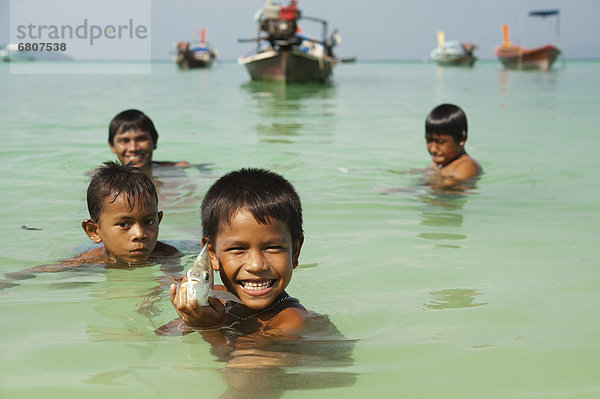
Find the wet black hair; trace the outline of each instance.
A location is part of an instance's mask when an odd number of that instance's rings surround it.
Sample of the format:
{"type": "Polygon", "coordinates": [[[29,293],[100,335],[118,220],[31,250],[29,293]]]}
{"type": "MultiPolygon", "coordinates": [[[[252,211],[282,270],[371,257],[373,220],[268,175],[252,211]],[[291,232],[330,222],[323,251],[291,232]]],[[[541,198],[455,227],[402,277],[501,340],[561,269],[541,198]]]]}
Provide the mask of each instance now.
{"type": "Polygon", "coordinates": [[[427,138],[433,134],[444,134],[451,135],[457,143],[463,139],[463,135],[467,136],[468,130],[467,118],[464,111],[458,106],[451,104],[441,104],[434,108],[427,117],[425,123],[425,137],[427,138]]]}
{"type": "Polygon", "coordinates": [[[87,189],[87,203],[91,221],[97,222],[103,208],[104,199],[109,199],[109,202],[114,202],[120,194],[124,194],[131,208],[134,206],[134,201],[143,206],[149,206],[155,198],[158,204],[158,196],[154,185],[151,179],[143,172],[138,168],[128,165],[122,165],[119,163],[111,161],[104,163],[95,173],[87,189]]]}
{"type": "Polygon", "coordinates": [[[215,242],[221,223],[230,223],[233,214],[245,206],[259,223],[266,224],[272,219],[277,219],[287,224],[293,242],[295,246],[303,234],[301,201],[292,184],[280,175],[264,169],[254,168],[243,168],[229,173],[220,178],[211,186],[203,200],[201,208],[203,235],[208,238],[210,242],[215,242]]]}
{"type": "Polygon", "coordinates": [[[151,119],[142,112],[135,109],[129,109],[117,114],[111,121],[109,125],[109,132],[108,141],[110,145],[114,145],[114,137],[119,132],[126,132],[132,129],[140,130],[149,134],[152,138],[154,149],[156,149],[158,138],[158,134],[151,119]]]}

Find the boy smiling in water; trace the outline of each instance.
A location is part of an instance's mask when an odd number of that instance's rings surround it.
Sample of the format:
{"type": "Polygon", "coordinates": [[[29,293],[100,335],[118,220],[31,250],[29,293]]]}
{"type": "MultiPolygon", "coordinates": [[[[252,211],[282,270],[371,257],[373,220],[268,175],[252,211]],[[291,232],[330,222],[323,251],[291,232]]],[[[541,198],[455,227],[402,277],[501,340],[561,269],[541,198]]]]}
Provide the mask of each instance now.
{"type": "Polygon", "coordinates": [[[480,165],[466,153],[464,148],[467,138],[468,125],[466,115],[460,107],[452,104],[441,104],[432,110],[425,120],[425,136],[427,144],[427,148],[432,160],[429,168],[435,171],[429,182],[435,186],[451,186],[461,181],[467,180],[476,176],[482,172],[480,165]]]}
{"type": "Polygon", "coordinates": [[[242,169],[223,176],[212,185],[202,203],[203,245],[206,245],[213,271],[218,271],[227,291],[238,297],[241,303],[232,304],[228,302],[224,305],[217,299],[209,297],[209,306],[200,307],[194,299],[188,300],[185,285],[172,285],[170,291],[171,301],[180,317],[188,326],[204,328],[237,323],[239,330],[245,333],[290,334],[299,331],[305,323],[307,311],[296,299],[289,296],[285,290],[291,279],[293,270],[297,265],[304,238],[302,228],[302,213],[300,200],[292,185],[280,175],[261,169],[242,169]]]}

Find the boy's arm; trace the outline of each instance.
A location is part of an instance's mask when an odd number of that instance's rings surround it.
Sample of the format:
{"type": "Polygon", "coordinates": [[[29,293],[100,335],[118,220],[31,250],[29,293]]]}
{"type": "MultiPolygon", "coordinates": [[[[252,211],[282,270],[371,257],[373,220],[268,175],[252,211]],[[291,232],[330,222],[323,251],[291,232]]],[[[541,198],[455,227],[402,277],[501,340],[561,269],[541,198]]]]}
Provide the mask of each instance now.
{"type": "Polygon", "coordinates": [[[190,163],[186,161],[180,161],[176,162],[168,161],[153,161],[152,163],[156,165],[172,167],[180,167],[185,168],[190,166],[190,163]]]}
{"type": "Polygon", "coordinates": [[[468,158],[460,161],[454,161],[458,164],[453,165],[451,164],[441,169],[436,167],[433,164],[429,167],[435,171],[428,177],[427,182],[432,188],[468,188],[466,187],[459,187],[461,183],[474,177],[481,173],[481,167],[476,161],[469,157],[468,158]]]}
{"type": "Polygon", "coordinates": [[[39,273],[48,272],[60,272],[72,269],[86,263],[92,264],[96,262],[99,256],[97,249],[93,249],[84,253],[68,259],[63,260],[56,264],[46,264],[33,267],[19,271],[6,273],[5,274],[6,279],[0,280],[0,290],[12,287],[19,285],[15,282],[18,281],[33,278],[39,273]]]}
{"type": "Polygon", "coordinates": [[[72,267],[62,264],[50,264],[48,265],[41,265],[15,272],[5,273],[5,279],[0,280],[0,290],[16,286],[18,286],[17,281],[34,278],[37,273],[46,272],[61,272],[72,267]]]}

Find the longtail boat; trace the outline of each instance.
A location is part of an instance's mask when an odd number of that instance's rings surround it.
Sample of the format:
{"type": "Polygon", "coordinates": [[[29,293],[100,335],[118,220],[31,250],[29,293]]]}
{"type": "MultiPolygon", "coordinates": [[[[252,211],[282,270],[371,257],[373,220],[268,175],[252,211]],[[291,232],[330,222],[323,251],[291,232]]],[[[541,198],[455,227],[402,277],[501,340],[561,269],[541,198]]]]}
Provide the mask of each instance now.
{"type": "Polygon", "coordinates": [[[477,58],[473,55],[474,51],[477,47],[474,43],[462,42],[456,40],[446,41],[445,40],[443,31],[437,31],[438,47],[431,51],[430,56],[438,65],[445,66],[473,66],[477,58]]]}
{"type": "Polygon", "coordinates": [[[245,66],[252,80],[263,80],[278,81],[286,83],[307,82],[319,82],[324,83],[330,80],[335,63],[340,62],[333,54],[333,47],[342,41],[336,30],[328,39],[327,34],[327,21],[318,18],[303,16],[297,6],[297,0],[292,0],[288,6],[271,3],[266,4],[255,16],[258,22],[258,33],[256,38],[248,39],[239,39],[238,42],[256,42],[258,46],[239,57],[238,63],[245,66]],[[302,32],[297,21],[301,19],[313,21],[320,23],[322,27],[322,39],[317,39],[302,32]]]}
{"type": "MultiPolygon", "coordinates": [[[[174,60],[181,69],[204,68],[210,67],[218,55],[217,49],[205,41],[206,31],[202,27],[200,40],[196,36],[193,42],[180,42],[176,43],[177,55],[174,60]]],[[[193,35],[197,36],[197,32],[193,35]]]]}
{"type": "MultiPolygon", "coordinates": [[[[503,43],[494,48],[494,52],[506,69],[528,69],[549,70],[561,51],[558,47],[550,44],[534,48],[526,48],[519,45],[512,44],[509,40],[509,28],[507,24],[502,24],[503,39],[503,43]]],[[[528,16],[539,17],[557,16],[557,43],[558,41],[558,22],[559,10],[542,10],[538,11],[531,11],[528,16]]]]}

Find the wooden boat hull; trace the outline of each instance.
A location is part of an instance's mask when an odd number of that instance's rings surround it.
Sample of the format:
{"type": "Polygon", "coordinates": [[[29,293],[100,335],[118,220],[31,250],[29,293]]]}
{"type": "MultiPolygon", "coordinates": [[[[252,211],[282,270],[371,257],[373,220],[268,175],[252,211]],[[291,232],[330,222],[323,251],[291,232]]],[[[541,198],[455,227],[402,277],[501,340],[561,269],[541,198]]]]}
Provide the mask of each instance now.
{"type": "Polygon", "coordinates": [[[548,45],[541,47],[532,49],[528,49],[518,46],[500,46],[495,47],[494,52],[506,69],[526,69],[549,70],[561,51],[556,47],[552,45],[548,45]]]}
{"type": "Polygon", "coordinates": [[[439,57],[435,58],[436,63],[441,66],[473,66],[477,58],[472,55],[467,55],[459,57],[439,57]]]}
{"type": "Polygon", "coordinates": [[[217,56],[217,50],[204,42],[196,43],[184,42],[180,42],[176,44],[177,52],[177,56],[173,59],[181,69],[207,68],[211,67],[214,60],[217,56]]]}
{"type": "Polygon", "coordinates": [[[200,60],[196,60],[191,57],[178,57],[176,60],[177,65],[182,69],[206,68],[212,67],[213,59],[206,61],[200,60]]]}
{"type": "Polygon", "coordinates": [[[177,57],[176,55],[175,61],[180,69],[208,68],[211,67],[214,60],[214,56],[208,53],[200,55],[201,57],[192,53],[188,52],[179,51],[177,57]]]}
{"type": "Polygon", "coordinates": [[[244,65],[250,75],[252,80],[259,80],[278,81],[286,83],[317,82],[325,83],[329,80],[332,74],[335,63],[335,59],[325,55],[319,57],[292,49],[290,50],[269,50],[260,52],[247,56],[241,56],[237,63],[244,65]]]}

